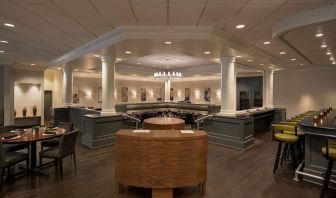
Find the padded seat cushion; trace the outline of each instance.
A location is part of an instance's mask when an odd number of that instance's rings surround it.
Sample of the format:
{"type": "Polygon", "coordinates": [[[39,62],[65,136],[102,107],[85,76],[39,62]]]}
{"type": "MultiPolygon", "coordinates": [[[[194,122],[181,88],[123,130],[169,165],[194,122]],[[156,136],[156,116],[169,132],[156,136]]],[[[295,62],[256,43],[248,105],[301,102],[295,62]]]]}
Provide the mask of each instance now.
{"type": "Polygon", "coordinates": [[[29,147],[29,143],[19,143],[13,144],[7,143],[3,143],[3,146],[2,144],[4,152],[15,152],[20,150],[25,149],[29,147]]]}
{"type": "Polygon", "coordinates": [[[53,147],[43,150],[40,152],[40,156],[42,156],[48,158],[56,158],[60,157],[59,151],[59,147],[58,146],[54,146],[56,147],[53,147]]]}
{"type": "Polygon", "coordinates": [[[294,135],[283,133],[276,133],[274,136],[275,139],[277,140],[289,142],[294,143],[298,141],[299,137],[294,135]]]}
{"type": "Polygon", "coordinates": [[[60,138],[55,138],[51,139],[45,140],[41,142],[41,146],[46,147],[51,147],[58,146],[60,142],[60,138]]]}
{"type": "MultiPolygon", "coordinates": [[[[328,150],[328,155],[329,153],[328,157],[331,158],[336,159],[336,148],[333,148],[329,147],[328,150]]],[[[326,147],[322,147],[322,154],[326,156],[327,155],[326,151],[326,147]]]]}
{"type": "MultiPolygon", "coordinates": [[[[291,131],[283,131],[283,133],[288,134],[295,135],[295,132],[291,131]]],[[[303,131],[297,131],[297,135],[300,136],[301,136],[305,135],[303,131]]]]}
{"type": "Polygon", "coordinates": [[[4,157],[4,161],[2,162],[4,162],[3,166],[5,167],[9,165],[16,164],[22,161],[24,161],[28,159],[28,154],[23,153],[9,152],[11,153],[6,153],[4,157]]]}

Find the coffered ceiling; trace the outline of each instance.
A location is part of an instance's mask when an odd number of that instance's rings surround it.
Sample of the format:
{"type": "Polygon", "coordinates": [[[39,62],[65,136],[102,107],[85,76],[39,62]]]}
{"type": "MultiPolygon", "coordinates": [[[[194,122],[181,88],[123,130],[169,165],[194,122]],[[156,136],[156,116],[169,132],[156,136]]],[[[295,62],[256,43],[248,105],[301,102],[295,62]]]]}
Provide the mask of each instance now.
{"type": "MultiPolygon", "coordinates": [[[[297,13],[332,4],[336,0],[0,0],[0,40],[4,40],[9,43],[0,43],[0,57],[0,64],[12,64],[18,67],[31,64],[49,66],[50,62],[72,50],[111,31],[120,26],[130,25],[135,26],[213,26],[261,51],[272,59],[267,63],[259,56],[253,56],[244,53],[241,62],[252,67],[267,68],[277,59],[282,62],[281,67],[291,68],[301,64],[310,65],[299,53],[282,43],[272,39],[272,27],[282,19],[297,13]],[[4,22],[14,24],[14,28],[3,26],[4,22]],[[246,28],[240,29],[234,28],[239,24],[244,24],[246,28]],[[278,54],[282,51],[286,51],[286,56],[278,54]],[[270,41],[270,44],[265,45],[264,41],[270,41]],[[291,61],[294,57],[297,61],[291,61]]],[[[181,41],[173,41],[174,45],[169,47],[162,45],[162,41],[155,44],[151,41],[142,46],[144,41],[127,41],[122,44],[125,48],[131,48],[137,46],[138,50],[134,50],[131,56],[120,54],[124,64],[136,64],[140,61],[150,66],[156,61],[168,58],[177,65],[188,66],[192,64],[202,64],[214,62],[218,54],[240,54],[239,49],[209,43],[212,47],[211,56],[208,57],[200,53],[210,49],[204,41],[185,40],[181,41]],[[187,63],[183,62],[177,63],[181,59],[191,61],[187,63]],[[170,53],[175,51],[179,53],[170,53]]],[[[293,42],[297,47],[304,46],[305,40],[301,39],[300,35],[311,30],[307,29],[292,35],[288,35],[289,40],[293,42]]],[[[79,60],[74,60],[75,63],[93,63],[97,62],[96,58],[89,55],[79,60]]],[[[313,61],[314,65],[320,61],[313,61]]]]}

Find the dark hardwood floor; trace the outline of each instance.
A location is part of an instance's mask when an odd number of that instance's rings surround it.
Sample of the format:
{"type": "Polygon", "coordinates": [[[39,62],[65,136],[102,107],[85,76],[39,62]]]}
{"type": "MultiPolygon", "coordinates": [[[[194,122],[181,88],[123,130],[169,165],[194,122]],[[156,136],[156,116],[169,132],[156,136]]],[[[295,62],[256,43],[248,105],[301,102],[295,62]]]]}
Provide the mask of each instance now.
{"type": "MultiPolygon", "coordinates": [[[[319,196],[320,186],[304,182],[294,182],[292,170],[289,162],[287,166],[280,167],[278,173],[274,175],[272,171],[275,153],[277,148],[277,142],[271,142],[270,133],[264,133],[257,136],[256,141],[256,145],[245,151],[241,151],[226,147],[210,144],[208,148],[208,172],[207,191],[203,197],[198,187],[183,188],[174,190],[174,197],[183,198],[197,198],[201,197],[208,198],[237,197],[259,197],[291,197],[314,198],[319,196]]],[[[3,190],[3,196],[13,198],[40,198],[51,198],[55,197],[68,198],[78,197],[81,198],[98,198],[102,197],[111,198],[125,198],[150,197],[150,191],[148,190],[134,187],[124,188],[124,192],[116,196],[114,176],[114,146],[109,146],[97,149],[89,149],[80,145],[80,139],[79,137],[77,148],[77,171],[75,172],[71,157],[64,160],[64,176],[63,180],[55,173],[53,167],[48,168],[49,176],[44,176],[18,177],[10,184],[5,184],[3,190]]],[[[336,197],[336,191],[329,190],[328,197],[336,197]]]]}

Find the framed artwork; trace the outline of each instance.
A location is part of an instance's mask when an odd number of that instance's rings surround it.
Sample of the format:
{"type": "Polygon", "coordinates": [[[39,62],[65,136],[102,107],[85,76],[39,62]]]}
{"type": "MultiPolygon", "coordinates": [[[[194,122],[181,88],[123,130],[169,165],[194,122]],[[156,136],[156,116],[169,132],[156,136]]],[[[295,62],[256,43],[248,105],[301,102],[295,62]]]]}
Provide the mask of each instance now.
{"type": "Polygon", "coordinates": [[[204,101],[206,102],[210,102],[211,98],[211,89],[209,88],[204,88],[204,101]]]}
{"type": "Polygon", "coordinates": [[[141,102],[142,101],[146,101],[146,89],[145,88],[141,88],[140,91],[141,102]]]}
{"type": "Polygon", "coordinates": [[[128,102],[128,87],[122,87],[121,90],[121,102],[128,102]]]}
{"type": "Polygon", "coordinates": [[[162,88],[156,88],[157,99],[158,101],[162,101],[162,88]]]}
{"type": "Polygon", "coordinates": [[[191,89],[189,88],[185,88],[185,101],[190,102],[191,98],[190,95],[191,97],[191,89]]]}
{"type": "Polygon", "coordinates": [[[172,88],[170,88],[170,101],[173,101],[174,99],[174,89],[172,88]]]}
{"type": "Polygon", "coordinates": [[[98,103],[102,103],[102,87],[98,87],[98,103]]]}

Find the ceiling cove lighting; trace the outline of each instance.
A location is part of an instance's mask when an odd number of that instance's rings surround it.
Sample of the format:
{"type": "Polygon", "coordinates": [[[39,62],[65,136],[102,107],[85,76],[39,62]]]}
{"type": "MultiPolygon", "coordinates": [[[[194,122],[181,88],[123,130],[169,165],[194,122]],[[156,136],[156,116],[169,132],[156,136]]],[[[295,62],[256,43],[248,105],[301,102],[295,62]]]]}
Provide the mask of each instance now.
{"type": "Polygon", "coordinates": [[[167,45],[171,45],[172,43],[172,41],[165,41],[166,46],[167,45]]]}
{"type": "Polygon", "coordinates": [[[8,41],[2,40],[1,40],[0,41],[2,43],[6,43],[7,45],[8,41]]]}
{"type": "Polygon", "coordinates": [[[212,52],[208,51],[205,51],[204,54],[210,54],[212,52]]]}
{"type": "Polygon", "coordinates": [[[321,47],[322,48],[326,48],[328,46],[326,44],[322,44],[321,47]]]}
{"type": "Polygon", "coordinates": [[[278,54],[283,55],[287,53],[283,51],[278,54]]]}
{"type": "Polygon", "coordinates": [[[236,26],[236,29],[240,29],[245,28],[245,25],[244,24],[240,24],[236,26]]]}
{"type": "Polygon", "coordinates": [[[10,27],[15,27],[15,25],[10,23],[4,23],[5,26],[10,27]]]}
{"type": "Polygon", "coordinates": [[[321,37],[325,34],[321,33],[317,33],[316,35],[315,33],[315,37],[321,37]]]}
{"type": "Polygon", "coordinates": [[[170,79],[181,78],[182,76],[183,75],[179,72],[169,71],[165,72],[166,71],[162,72],[155,72],[154,74],[154,78],[157,79],[168,79],[166,80],[170,79]]]}
{"type": "Polygon", "coordinates": [[[132,52],[130,51],[125,51],[126,54],[132,54],[132,52]]]}
{"type": "Polygon", "coordinates": [[[265,45],[267,45],[271,43],[270,41],[266,41],[262,43],[265,45]]]}

